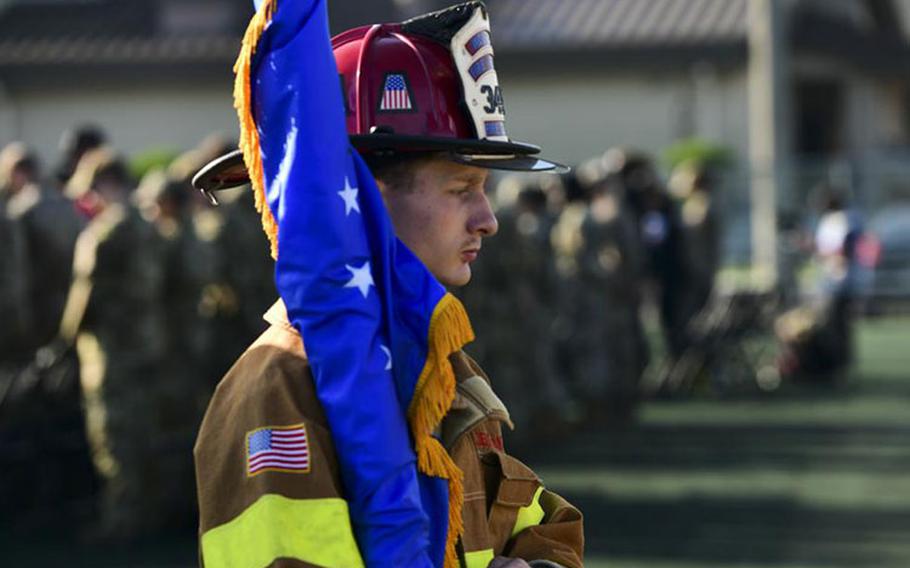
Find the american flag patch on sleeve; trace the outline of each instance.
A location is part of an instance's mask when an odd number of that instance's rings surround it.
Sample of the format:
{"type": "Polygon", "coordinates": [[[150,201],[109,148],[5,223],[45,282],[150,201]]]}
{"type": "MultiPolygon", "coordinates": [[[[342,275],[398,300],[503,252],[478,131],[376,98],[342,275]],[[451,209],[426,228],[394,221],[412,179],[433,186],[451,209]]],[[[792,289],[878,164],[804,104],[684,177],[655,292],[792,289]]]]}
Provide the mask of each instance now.
{"type": "Polygon", "coordinates": [[[260,428],[246,433],[246,468],[249,477],[268,471],[295,473],[307,473],[310,469],[310,460],[306,428],[304,424],[292,425],[294,426],[260,428]]]}

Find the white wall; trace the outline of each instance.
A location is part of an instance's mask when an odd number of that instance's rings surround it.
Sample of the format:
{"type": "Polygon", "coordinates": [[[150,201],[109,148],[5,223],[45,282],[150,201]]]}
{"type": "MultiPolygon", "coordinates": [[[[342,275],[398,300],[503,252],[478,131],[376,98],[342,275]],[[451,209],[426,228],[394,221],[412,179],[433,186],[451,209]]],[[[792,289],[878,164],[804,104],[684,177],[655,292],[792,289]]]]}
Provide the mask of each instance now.
{"type": "Polygon", "coordinates": [[[740,156],[747,156],[747,105],[745,75],[741,73],[719,75],[700,71],[695,82],[688,74],[592,76],[579,74],[531,76],[500,73],[506,106],[507,126],[510,137],[540,145],[547,156],[572,163],[591,157],[614,145],[627,145],[657,154],[680,137],[698,135],[729,146],[740,156]]]}
{"type": "MultiPolygon", "coordinates": [[[[718,74],[702,69],[693,77],[686,74],[603,76],[582,75],[500,76],[504,90],[509,136],[543,146],[547,157],[574,164],[615,145],[626,145],[657,154],[681,136],[697,135],[730,146],[741,157],[747,156],[747,99],[744,73],[718,74]]],[[[58,140],[62,131],[75,124],[93,122],[106,129],[114,146],[129,155],[157,146],[182,150],[193,146],[212,130],[236,137],[237,119],[231,104],[231,84],[199,87],[94,89],[89,87],[18,93],[10,105],[0,96],[0,144],[19,138],[36,148],[46,164],[56,164],[58,140]]]]}
{"type": "Polygon", "coordinates": [[[6,119],[0,122],[0,145],[18,138],[34,147],[48,166],[57,162],[57,144],[62,131],[74,125],[89,122],[102,126],[114,147],[128,155],[155,147],[182,150],[195,146],[203,137],[214,131],[220,131],[235,138],[237,134],[237,120],[231,103],[231,84],[220,85],[179,88],[120,88],[116,90],[95,89],[81,85],[68,90],[47,90],[17,94],[11,105],[0,97],[0,115],[6,119]]]}

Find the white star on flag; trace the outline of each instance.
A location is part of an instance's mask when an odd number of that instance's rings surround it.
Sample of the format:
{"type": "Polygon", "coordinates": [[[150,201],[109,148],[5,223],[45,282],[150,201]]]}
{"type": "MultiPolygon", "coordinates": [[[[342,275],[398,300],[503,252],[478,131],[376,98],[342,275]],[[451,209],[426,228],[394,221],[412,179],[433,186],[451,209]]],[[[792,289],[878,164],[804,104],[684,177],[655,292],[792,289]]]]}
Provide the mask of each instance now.
{"type": "Polygon", "coordinates": [[[370,271],[370,264],[368,260],[361,268],[356,268],[350,265],[345,265],[346,269],[351,272],[352,276],[351,280],[344,285],[345,288],[357,287],[359,290],[365,299],[366,298],[370,287],[375,285],[370,271]]]}
{"type": "Polygon", "coordinates": [[[385,365],[385,370],[391,370],[392,368],[392,357],[390,349],[384,345],[380,345],[381,350],[385,353],[388,358],[388,360],[386,366],[385,365]]]}
{"type": "Polygon", "coordinates": [[[345,176],[345,189],[336,193],[343,199],[345,206],[345,211],[346,217],[353,210],[360,213],[359,205],[357,199],[359,189],[355,187],[350,186],[347,176],[345,176]]]}

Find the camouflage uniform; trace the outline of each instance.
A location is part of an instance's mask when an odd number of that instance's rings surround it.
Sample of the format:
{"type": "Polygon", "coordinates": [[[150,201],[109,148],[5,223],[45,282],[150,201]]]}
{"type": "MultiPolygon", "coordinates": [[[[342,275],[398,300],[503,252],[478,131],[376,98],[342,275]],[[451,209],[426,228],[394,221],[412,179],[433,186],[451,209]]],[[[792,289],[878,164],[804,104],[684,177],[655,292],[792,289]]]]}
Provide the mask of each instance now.
{"type": "Polygon", "coordinates": [[[630,153],[625,155],[615,172],[621,183],[625,203],[637,225],[637,233],[644,260],[645,282],[653,291],[667,350],[672,359],[679,357],[686,347],[686,321],[683,311],[684,296],[688,287],[688,277],[684,257],[684,235],[678,208],[659,178],[649,157],[641,154],[630,153]]]}
{"type": "Polygon", "coordinates": [[[0,328],[0,364],[6,364],[21,356],[23,339],[28,336],[31,316],[27,299],[28,282],[25,261],[25,243],[20,224],[6,215],[2,200],[0,200],[0,321],[5,322],[0,328]]]}
{"type": "Polygon", "coordinates": [[[160,472],[160,483],[153,488],[157,493],[146,495],[150,503],[157,505],[154,514],[159,523],[167,519],[180,519],[189,526],[195,517],[194,510],[192,444],[211,392],[211,382],[206,376],[206,358],[213,348],[213,331],[210,312],[203,303],[206,290],[215,280],[218,259],[213,243],[221,225],[220,216],[209,210],[193,211],[193,193],[187,183],[171,179],[161,171],[153,171],[145,176],[134,194],[134,200],[155,229],[161,248],[161,305],[165,342],[160,375],[156,381],[151,403],[159,410],[150,437],[160,442],[156,464],[160,472]]]}
{"type": "Polygon", "coordinates": [[[93,479],[84,432],[77,360],[74,351],[56,340],[67,294],[70,286],[74,244],[82,223],[71,203],[54,190],[47,190],[34,181],[39,175],[37,160],[24,144],[14,143],[3,149],[0,168],[9,196],[3,211],[19,227],[19,267],[9,273],[25,293],[12,295],[19,306],[16,311],[28,313],[28,329],[23,328],[16,317],[4,318],[17,335],[4,345],[15,350],[19,363],[4,373],[13,386],[4,414],[11,431],[18,432],[16,442],[22,446],[17,463],[10,465],[10,469],[18,467],[26,471],[27,479],[14,484],[22,496],[27,495],[31,506],[38,504],[53,504],[58,507],[69,499],[86,497],[93,490],[93,479]]]}
{"type": "Polygon", "coordinates": [[[573,395],[583,394],[583,390],[579,386],[584,371],[582,363],[586,347],[583,343],[587,322],[589,318],[583,299],[583,284],[579,278],[579,257],[584,244],[581,228],[587,213],[587,204],[582,200],[572,200],[562,209],[551,231],[551,241],[554,253],[557,288],[559,293],[554,303],[556,307],[556,318],[554,328],[554,340],[556,344],[556,356],[558,367],[564,372],[573,395]]]}
{"type": "Polygon", "coordinates": [[[684,164],[678,167],[671,178],[670,185],[674,195],[678,199],[683,239],[683,260],[687,276],[686,288],[681,304],[681,320],[687,325],[707,304],[713,291],[714,281],[720,262],[720,222],[716,200],[713,195],[713,179],[706,167],[692,164],[684,164]]]}
{"type": "Polygon", "coordinates": [[[7,217],[4,210],[0,208],[0,319],[3,323],[0,327],[0,445],[4,450],[0,457],[0,518],[18,513],[24,504],[23,494],[31,491],[33,487],[31,479],[34,468],[22,458],[23,452],[34,438],[27,427],[23,429],[21,420],[22,410],[16,392],[18,374],[22,364],[22,340],[28,332],[28,316],[24,275],[23,240],[19,225],[7,217]]]}
{"type": "Polygon", "coordinates": [[[577,279],[577,330],[576,339],[578,364],[577,385],[580,397],[589,403],[591,417],[619,424],[630,418],[638,398],[638,382],[647,363],[647,349],[639,317],[640,298],[639,285],[642,258],[637,246],[634,222],[623,208],[617,189],[602,185],[592,199],[579,228],[582,243],[576,253],[577,279]]]}
{"type": "Polygon", "coordinates": [[[81,381],[85,405],[86,427],[95,467],[104,482],[101,507],[102,531],[118,536],[133,536],[153,519],[157,489],[167,482],[156,461],[163,442],[155,436],[160,409],[156,392],[160,387],[160,365],[165,346],[160,301],[162,273],[160,246],[153,229],[134,209],[122,204],[110,204],[90,222],[77,241],[74,262],[74,279],[64,317],[63,331],[69,335],[79,328],[76,344],[81,366],[81,381]]]}
{"type": "Polygon", "coordinates": [[[35,420],[34,405],[27,400],[23,403],[19,390],[22,383],[18,380],[23,363],[22,341],[28,332],[29,313],[27,309],[24,255],[24,242],[19,225],[5,215],[5,209],[0,209],[0,323],[0,409],[0,447],[5,448],[0,457],[0,517],[13,516],[25,506],[34,489],[33,468],[34,435],[29,427],[35,420]]]}
{"type": "Polygon", "coordinates": [[[73,248],[83,223],[70,202],[54,191],[46,190],[35,184],[29,184],[9,200],[7,209],[10,216],[20,221],[25,239],[29,278],[29,303],[34,317],[32,333],[29,339],[30,348],[34,349],[46,344],[56,336],[72,277],[73,248]]]}
{"type": "Polygon", "coordinates": [[[205,378],[205,403],[220,377],[224,375],[239,355],[265,329],[261,315],[273,302],[277,294],[273,281],[274,267],[258,213],[255,209],[253,192],[247,187],[218,192],[219,208],[214,208],[192,188],[191,179],[204,165],[237,147],[236,142],[217,132],[207,136],[194,148],[182,154],[168,166],[167,176],[184,184],[188,195],[193,197],[191,231],[184,231],[195,243],[197,282],[205,281],[196,302],[198,332],[186,339],[194,344],[201,357],[199,377],[205,378]],[[204,265],[204,275],[200,273],[200,264],[204,265]]]}
{"type": "Polygon", "coordinates": [[[205,290],[204,308],[211,316],[214,336],[208,358],[208,377],[212,388],[249,344],[265,329],[261,315],[273,302],[277,294],[273,281],[274,267],[266,237],[263,232],[259,214],[255,209],[253,195],[247,188],[234,193],[224,192],[218,195],[223,205],[212,214],[224,215],[218,230],[212,239],[219,256],[216,283],[205,290]]]}

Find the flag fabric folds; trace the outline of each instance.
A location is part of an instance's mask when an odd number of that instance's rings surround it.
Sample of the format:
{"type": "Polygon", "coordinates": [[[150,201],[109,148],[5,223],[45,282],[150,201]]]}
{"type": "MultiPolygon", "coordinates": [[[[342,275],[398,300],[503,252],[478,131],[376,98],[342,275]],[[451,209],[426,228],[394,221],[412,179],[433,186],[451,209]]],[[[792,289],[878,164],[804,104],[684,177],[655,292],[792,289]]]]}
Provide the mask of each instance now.
{"type": "Polygon", "coordinates": [[[447,357],[474,338],[464,309],[395,236],[374,178],[347,138],[342,96],[328,31],[325,0],[263,0],[249,25],[236,66],[235,102],[241,127],[241,147],[276,260],[276,284],[293,325],[301,332],[313,372],[317,393],[332,431],[353,526],[362,557],[368,566],[456,566],[455,543],[461,531],[461,474],[433,433],[450,407],[455,391],[454,374],[447,357]]]}

